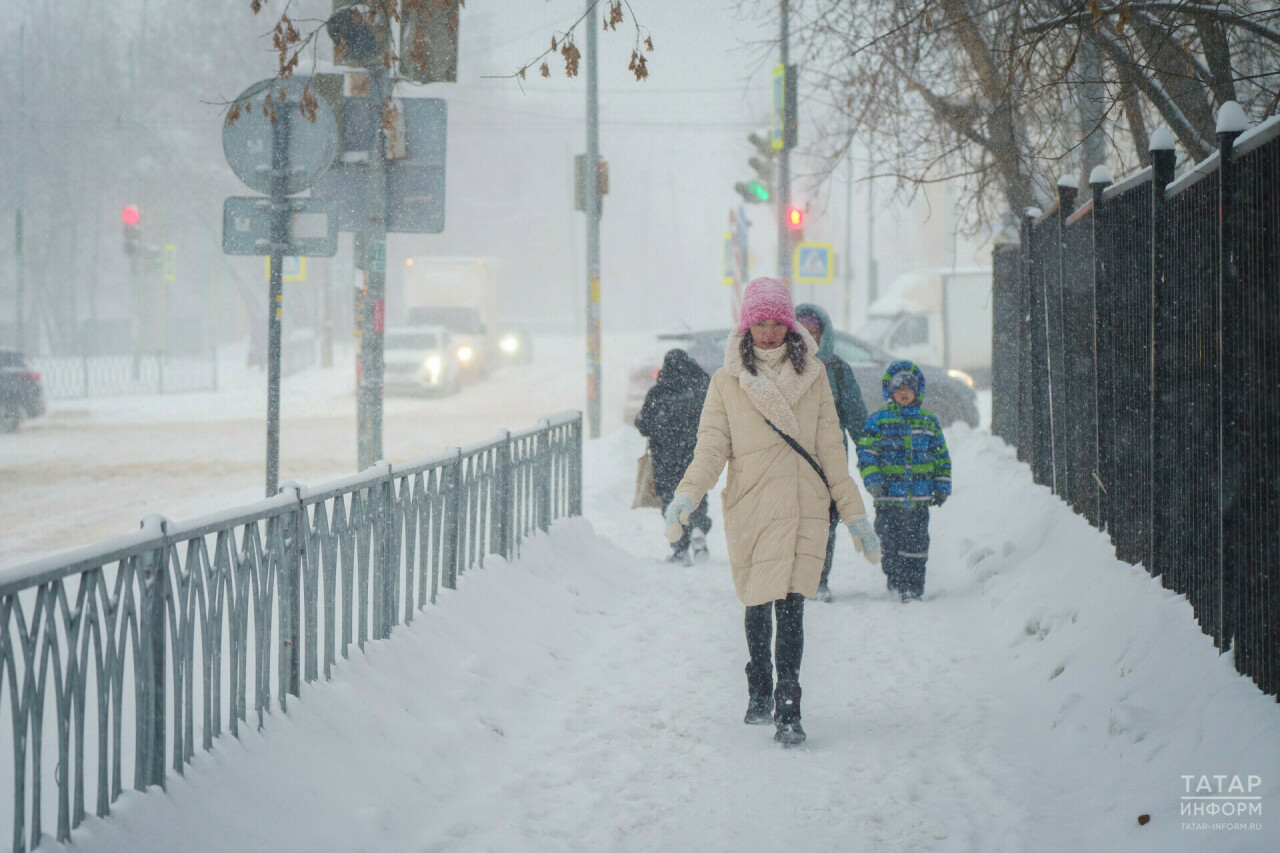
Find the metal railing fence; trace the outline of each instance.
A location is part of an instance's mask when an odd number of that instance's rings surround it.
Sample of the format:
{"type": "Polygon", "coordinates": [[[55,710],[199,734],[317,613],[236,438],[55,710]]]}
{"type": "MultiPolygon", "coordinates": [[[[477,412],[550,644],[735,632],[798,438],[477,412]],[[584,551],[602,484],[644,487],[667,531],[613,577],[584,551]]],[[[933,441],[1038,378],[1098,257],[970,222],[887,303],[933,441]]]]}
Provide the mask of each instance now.
{"type": "Polygon", "coordinates": [[[1187,597],[1203,630],[1267,693],[1280,694],[1280,150],[1280,118],[1246,133],[1219,133],[1220,151],[1175,180],[1174,151],[1152,151],[1152,166],[1115,185],[1104,179],[1090,186],[1092,197],[1076,210],[1076,188],[1060,186],[1058,204],[1049,212],[1027,211],[1019,247],[998,246],[994,265],[993,428],[1029,465],[1033,476],[1110,536],[1121,559],[1143,565],[1167,587],[1187,597]]]}
{"type": "Polygon", "coordinates": [[[202,354],[143,353],[129,354],[57,356],[38,356],[29,359],[32,369],[40,373],[46,399],[54,400],[126,395],[180,393],[217,390],[217,367],[215,354],[210,351],[202,354]]]}
{"type": "Polygon", "coordinates": [[[582,506],[582,413],[570,412],[544,419],[537,426],[411,464],[380,466],[313,489],[287,482],[275,498],[183,524],[150,515],[133,534],[0,573],[0,725],[11,730],[13,851],[39,846],[53,807],[45,802],[46,791],[56,800],[56,839],[66,841],[90,809],[106,817],[127,780],[136,790],[165,783],[169,769],[182,776],[197,747],[207,751],[225,730],[236,736],[252,709],[260,728],[274,698],[283,712],[303,681],[329,677],[335,663],[368,640],[382,639],[437,597],[439,587],[455,588],[458,576],[491,554],[515,558],[524,540],[559,517],[581,515],[582,506]],[[46,730],[55,742],[46,750],[46,730]]]}

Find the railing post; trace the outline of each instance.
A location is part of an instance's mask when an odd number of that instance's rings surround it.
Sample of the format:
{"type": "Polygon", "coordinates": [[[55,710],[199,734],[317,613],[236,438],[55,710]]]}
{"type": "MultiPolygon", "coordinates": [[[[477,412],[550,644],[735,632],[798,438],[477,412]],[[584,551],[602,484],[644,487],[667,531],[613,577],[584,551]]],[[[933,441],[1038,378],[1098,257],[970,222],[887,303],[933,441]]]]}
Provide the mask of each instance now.
{"type": "Polygon", "coordinates": [[[301,569],[305,554],[305,517],[302,505],[303,486],[289,480],[279,486],[279,491],[293,490],[296,503],[285,516],[282,532],[284,560],[279,572],[280,614],[280,647],[278,651],[281,711],[286,711],[286,695],[298,696],[300,688],[300,627],[301,569]]]}
{"type": "Polygon", "coordinates": [[[384,469],[383,477],[376,487],[377,498],[374,502],[374,514],[372,534],[374,546],[374,599],[373,630],[375,639],[385,639],[389,637],[395,609],[394,598],[398,572],[392,561],[393,548],[391,515],[392,511],[392,465],[384,460],[378,460],[374,466],[384,469]]]}
{"type": "Polygon", "coordinates": [[[1072,444],[1068,439],[1068,424],[1075,416],[1067,402],[1071,399],[1070,370],[1067,366],[1066,328],[1067,320],[1065,292],[1067,271],[1066,254],[1067,221],[1074,211],[1078,190],[1078,183],[1075,175],[1062,175],[1057,182],[1058,195],[1056,260],[1057,264],[1057,327],[1049,331],[1048,349],[1052,354],[1054,337],[1057,344],[1057,359],[1050,358],[1050,384],[1051,451],[1053,458],[1053,490],[1065,503],[1072,504],[1071,471],[1076,461],[1071,458],[1072,444]]]}
{"type": "MultiPolygon", "coordinates": [[[[1215,640],[1220,653],[1233,645],[1232,640],[1240,617],[1240,574],[1249,553],[1248,545],[1240,540],[1249,538],[1249,528],[1237,522],[1245,503],[1244,479],[1241,465],[1246,456],[1237,449],[1226,452],[1225,435],[1240,436],[1240,413],[1247,400],[1238,385],[1247,372],[1246,337],[1241,323],[1243,303],[1238,261],[1240,222],[1235,198],[1236,170],[1233,155],[1234,140],[1249,126],[1243,111],[1236,102],[1227,102],[1220,107],[1216,128],[1219,145],[1219,209],[1216,330],[1218,375],[1217,380],[1218,411],[1217,415],[1218,495],[1217,614],[1218,634],[1215,640]]],[[[1242,662],[1239,648],[1234,650],[1238,670],[1242,662]]]]}
{"type": "Polygon", "coordinates": [[[582,515],[582,500],[584,471],[583,452],[583,425],[581,412],[573,427],[573,457],[570,463],[571,467],[571,482],[569,516],[576,517],[582,515]]]}
{"type": "Polygon", "coordinates": [[[157,515],[148,515],[140,522],[143,530],[151,529],[159,539],[159,546],[141,557],[140,578],[142,589],[140,639],[142,646],[142,665],[139,674],[142,700],[137,712],[140,766],[135,774],[135,788],[142,790],[151,785],[165,786],[166,698],[166,598],[168,594],[166,563],[168,556],[167,519],[157,515]]]}
{"type": "Polygon", "coordinates": [[[512,483],[511,432],[505,428],[502,432],[502,442],[498,450],[497,470],[498,510],[496,519],[499,547],[498,553],[505,559],[510,560],[514,554],[514,543],[512,533],[514,526],[513,518],[514,510],[514,493],[512,483]]]}
{"type": "Polygon", "coordinates": [[[540,429],[538,435],[538,468],[541,473],[538,486],[538,528],[544,532],[549,530],[553,514],[554,485],[552,481],[554,472],[552,456],[551,427],[549,419],[541,419],[539,423],[540,429]]]}
{"type": "Polygon", "coordinates": [[[1041,213],[1037,208],[1029,207],[1024,210],[1020,224],[1020,255],[1018,291],[1018,360],[1017,369],[1020,374],[1019,393],[1017,403],[1016,458],[1031,465],[1033,472],[1036,462],[1034,451],[1034,431],[1033,386],[1038,379],[1033,368],[1032,289],[1032,246],[1034,222],[1041,213]]]}
{"type": "Polygon", "coordinates": [[[1092,170],[1089,180],[1093,200],[1092,229],[1093,281],[1092,296],[1094,367],[1093,381],[1094,423],[1092,471],[1093,475],[1094,518],[1100,530],[1107,530],[1106,514],[1109,510],[1106,499],[1104,472],[1109,478],[1115,470],[1102,447],[1104,441],[1111,441],[1110,429],[1103,429],[1103,420],[1111,416],[1111,396],[1101,390],[1109,372],[1103,368],[1104,356],[1110,369],[1113,353],[1113,326],[1112,305],[1099,305],[1099,289],[1110,295],[1111,287],[1109,277],[1110,265],[1109,218],[1105,210],[1105,189],[1115,181],[1106,165],[1098,165],[1092,170]]]}
{"type": "Polygon", "coordinates": [[[444,537],[443,548],[442,585],[448,589],[457,589],[457,584],[461,519],[460,507],[462,498],[461,493],[462,461],[461,448],[454,447],[449,449],[453,451],[454,458],[443,477],[445,485],[444,491],[443,530],[444,537]]]}
{"type": "Polygon", "coordinates": [[[1149,306],[1150,320],[1148,391],[1147,456],[1142,479],[1142,494],[1147,533],[1144,562],[1149,573],[1156,577],[1163,572],[1163,542],[1171,532],[1157,529],[1154,488],[1157,479],[1164,480],[1157,459],[1161,449],[1157,440],[1158,397],[1163,361],[1168,358],[1167,348],[1169,329],[1168,318],[1160,308],[1168,283],[1168,205],[1165,189],[1173,181],[1176,160],[1172,133],[1162,127],[1152,134],[1150,145],[1152,162],[1151,213],[1151,273],[1149,306]]]}

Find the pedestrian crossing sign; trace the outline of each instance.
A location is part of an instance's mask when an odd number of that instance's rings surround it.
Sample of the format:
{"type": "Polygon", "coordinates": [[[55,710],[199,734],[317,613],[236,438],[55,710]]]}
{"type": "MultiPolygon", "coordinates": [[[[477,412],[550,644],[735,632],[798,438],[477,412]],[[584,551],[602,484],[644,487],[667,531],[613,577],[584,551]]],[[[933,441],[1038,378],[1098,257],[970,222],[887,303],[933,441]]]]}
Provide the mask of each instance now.
{"type": "Polygon", "coordinates": [[[795,282],[808,284],[827,283],[832,282],[834,271],[834,252],[832,243],[818,242],[803,242],[796,244],[793,255],[793,278],[795,282]]]}

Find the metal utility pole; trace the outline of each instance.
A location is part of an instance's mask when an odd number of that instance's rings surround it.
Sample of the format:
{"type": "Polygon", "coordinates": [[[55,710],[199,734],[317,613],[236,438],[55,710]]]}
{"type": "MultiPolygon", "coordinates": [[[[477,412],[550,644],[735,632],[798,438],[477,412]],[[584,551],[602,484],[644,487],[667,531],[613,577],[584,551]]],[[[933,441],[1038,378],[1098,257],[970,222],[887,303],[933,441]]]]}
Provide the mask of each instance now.
{"type": "Polygon", "coordinates": [[[289,167],[289,142],[292,111],[282,104],[272,125],[271,235],[270,276],[268,313],[267,404],[267,428],[266,497],[273,497],[278,491],[280,420],[280,395],[282,316],[282,270],[284,251],[290,237],[290,209],[287,196],[289,167]]]}
{"type": "Polygon", "coordinates": [[[600,315],[600,230],[601,200],[598,183],[599,169],[597,43],[597,0],[586,0],[587,6],[586,18],[587,48],[586,54],[587,108],[587,145],[585,169],[585,188],[587,232],[587,272],[588,276],[587,311],[587,412],[591,439],[601,436],[601,406],[600,393],[602,381],[600,315]]]}
{"type": "Polygon", "coordinates": [[[853,326],[852,313],[852,293],[853,273],[852,269],[853,245],[853,192],[854,188],[852,144],[850,144],[847,154],[846,233],[846,243],[845,258],[843,266],[844,289],[843,306],[843,321],[845,330],[852,331],[853,326]]]}
{"type": "Polygon", "coordinates": [[[391,96],[392,83],[387,68],[371,69],[371,97],[376,116],[374,138],[370,146],[367,166],[369,178],[365,207],[366,218],[359,235],[358,245],[363,248],[361,263],[365,285],[361,311],[361,354],[358,378],[357,416],[358,420],[358,468],[367,468],[382,458],[384,354],[383,343],[386,283],[386,236],[387,178],[381,117],[391,96]]]}
{"type": "MultiPolygon", "coordinates": [[[[778,278],[790,286],[792,277],[792,255],[790,225],[787,219],[790,206],[790,151],[785,142],[779,153],[779,202],[776,214],[778,229],[778,278]]],[[[784,75],[790,75],[791,71],[789,64],[789,0],[781,0],[780,62],[784,70],[784,75]]],[[[788,103],[783,116],[791,113],[797,107],[788,103]]],[[[786,133],[784,116],[784,138],[786,133]]]]}
{"type": "Polygon", "coordinates": [[[878,297],[878,268],[875,256],[874,229],[874,183],[868,175],[867,186],[866,239],[867,255],[867,302],[868,308],[878,297]]]}
{"type": "MultiPolygon", "coordinates": [[[[25,22],[20,25],[19,40],[19,87],[20,99],[18,148],[21,153],[18,165],[19,194],[18,205],[15,211],[15,345],[19,351],[26,351],[25,328],[25,235],[24,231],[26,172],[26,99],[25,22]]],[[[24,5],[24,19],[27,10],[24,5]]]]}

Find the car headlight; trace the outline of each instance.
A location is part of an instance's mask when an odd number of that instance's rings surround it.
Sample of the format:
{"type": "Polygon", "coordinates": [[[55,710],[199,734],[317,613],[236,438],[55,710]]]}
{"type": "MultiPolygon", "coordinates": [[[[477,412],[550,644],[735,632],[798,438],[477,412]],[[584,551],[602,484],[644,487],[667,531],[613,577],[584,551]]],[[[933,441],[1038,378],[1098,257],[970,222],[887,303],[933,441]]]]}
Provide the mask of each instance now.
{"type": "Polygon", "coordinates": [[[473,358],[474,352],[470,346],[462,346],[457,351],[457,356],[460,361],[464,362],[468,362],[473,358]]]}
{"type": "Polygon", "coordinates": [[[969,374],[963,371],[954,368],[947,371],[947,375],[951,378],[963,382],[968,388],[975,388],[975,383],[973,377],[969,374]]]}
{"type": "Polygon", "coordinates": [[[505,336],[500,340],[499,345],[502,351],[508,354],[513,354],[517,352],[519,348],[519,338],[515,335],[511,334],[505,336]]]}
{"type": "Polygon", "coordinates": [[[437,355],[432,355],[427,357],[424,363],[425,368],[430,372],[434,374],[438,373],[441,368],[441,358],[437,355]]]}

